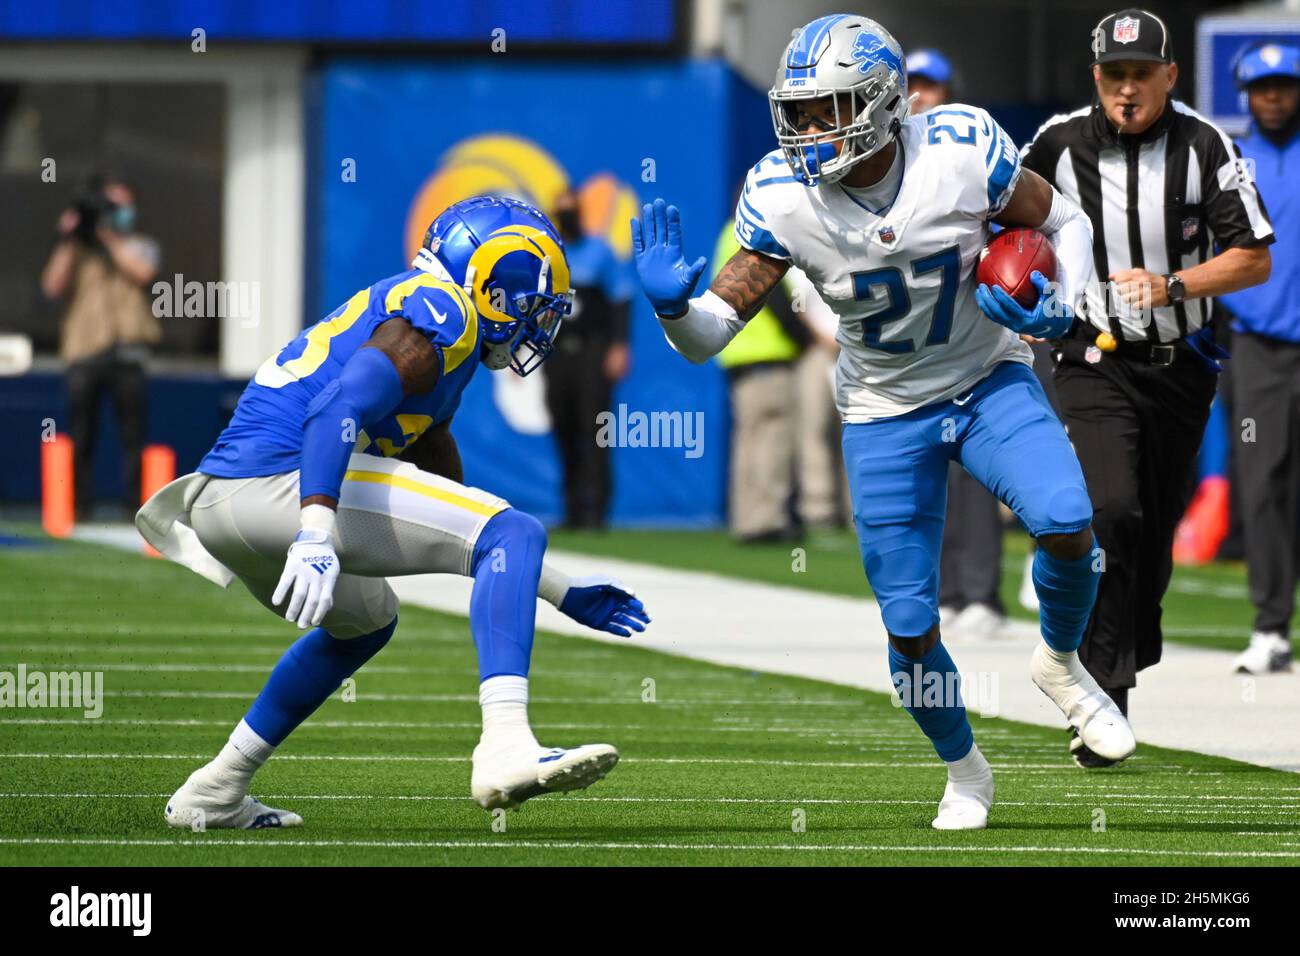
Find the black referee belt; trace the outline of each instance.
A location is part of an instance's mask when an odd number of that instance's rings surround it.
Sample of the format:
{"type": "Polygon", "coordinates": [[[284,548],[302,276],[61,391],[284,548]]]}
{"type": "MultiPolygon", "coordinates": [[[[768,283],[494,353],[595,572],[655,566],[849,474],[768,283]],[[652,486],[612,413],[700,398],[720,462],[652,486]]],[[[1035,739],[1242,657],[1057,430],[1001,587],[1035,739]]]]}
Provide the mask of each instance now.
{"type": "MultiPolygon", "coordinates": [[[[1139,362],[1155,367],[1167,367],[1172,365],[1180,358],[1187,358],[1193,351],[1181,340],[1169,343],[1160,343],[1147,340],[1117,341],[1115,349],[1108,352],[1102,350],[1103,355],[1119,356],[1131,361],[1139,362]]],[[[1103,332],[1089,323],[1079,321],[1074,324],[1067,337],[1095,345],[1097,337],[1103,332]]]]}

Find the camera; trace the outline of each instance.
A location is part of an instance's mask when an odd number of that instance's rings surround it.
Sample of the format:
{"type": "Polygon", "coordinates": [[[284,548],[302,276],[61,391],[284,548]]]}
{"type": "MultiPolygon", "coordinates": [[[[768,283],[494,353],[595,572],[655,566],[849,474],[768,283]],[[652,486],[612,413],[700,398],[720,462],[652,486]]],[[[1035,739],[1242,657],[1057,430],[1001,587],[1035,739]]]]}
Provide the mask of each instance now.
{"type": "Polygon", "coordinates": [[[98,177],[91,177],[78,192],[69,207],[78,213],[79,219],[73,237],[92,246],[98,244],[97,229],[102,221],[111,225],[114,214],[119,207],[104,194],[104,180],[98,177]]]}

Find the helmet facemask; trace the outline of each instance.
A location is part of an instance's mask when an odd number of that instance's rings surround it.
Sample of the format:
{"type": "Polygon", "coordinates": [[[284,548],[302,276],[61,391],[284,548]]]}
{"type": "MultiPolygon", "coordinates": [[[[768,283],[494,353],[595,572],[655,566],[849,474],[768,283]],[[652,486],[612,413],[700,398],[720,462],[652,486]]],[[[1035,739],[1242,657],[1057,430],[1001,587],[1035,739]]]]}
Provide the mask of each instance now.
{"type": "Polygon", "coordinates": [[[808,186],[836,182],[856,166],[879,152],[898,136],[910,111],[904,53],[889,31],[871,19],[842,13],[820,18],[795,31],[781,59],[768,98],[777,140],[796,179],[808,186]],[[798,122],[799,106],[829,99],[829,109],[819,110],[817,115],[828,114],[819,131],[805,131],[798,122]]]}
{"type": "Polygon", "coordinates": [[[850,90],[785,92],[775,89],[769,93],[769,103],[778,142],[795,176],[807,186],[836,182],[857,165],[877,153],[896,137],[901,127],[901,118],[911,107],[905,86],[871,76],[850,90]],[[802,130],[798,122],[800,105],[829,98],[831,102],[834,122],[829,128],[802,130]]]}
{"type": "MultiPolygon", "coordinates": [[[[521,377],[529,374],[551,355],[564,317],[572,311],[572,292],[547,292],[550,267],[549,257],[544,257],[538,277],[538,289],[533,292],[520,292],[511,296],[507,290],[493,281],[486,282],[482,293],[493,305],[493,311],[508,317],[508,322],[487,318],[480,309],[481,336],[485,346],[483,360],[489,369],[498,370],[509,367],[521,377]]],[[[472,265],[467,272],[466,288],[473,296],[474,270],[472,265]]]]}

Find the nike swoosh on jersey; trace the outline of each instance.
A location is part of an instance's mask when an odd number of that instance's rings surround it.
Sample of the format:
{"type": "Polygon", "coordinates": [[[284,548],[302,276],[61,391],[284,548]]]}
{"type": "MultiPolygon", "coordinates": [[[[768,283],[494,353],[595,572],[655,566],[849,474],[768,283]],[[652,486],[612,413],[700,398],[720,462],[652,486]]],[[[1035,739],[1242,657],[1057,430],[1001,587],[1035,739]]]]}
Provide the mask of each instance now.
{"type": "Polygon", "coordinates": [[[427,299],[422,300],[432,315],[435,321],[439,324],[445,323],[447,316],[435,309],[431,302],[427,299]]]}

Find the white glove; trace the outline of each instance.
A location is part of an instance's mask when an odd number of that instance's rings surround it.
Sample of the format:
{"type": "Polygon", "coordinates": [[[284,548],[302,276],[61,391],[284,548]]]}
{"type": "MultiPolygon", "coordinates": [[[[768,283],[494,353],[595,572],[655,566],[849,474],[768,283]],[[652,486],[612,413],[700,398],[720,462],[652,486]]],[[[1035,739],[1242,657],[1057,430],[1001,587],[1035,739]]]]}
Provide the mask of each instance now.
{"type": "Polygon", "coordinates": [[[333,591],[340,572],[340,565],[328,532],[322,530],[305,528],[300,531],[289,549],[285,567],[272,599],[273,606],[277,606],[292,592],[285,615],[287,620],[295,621],[300,629],[318,626],[333,605],[333,591]]]}

